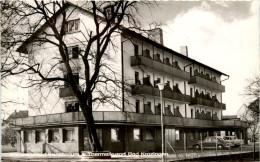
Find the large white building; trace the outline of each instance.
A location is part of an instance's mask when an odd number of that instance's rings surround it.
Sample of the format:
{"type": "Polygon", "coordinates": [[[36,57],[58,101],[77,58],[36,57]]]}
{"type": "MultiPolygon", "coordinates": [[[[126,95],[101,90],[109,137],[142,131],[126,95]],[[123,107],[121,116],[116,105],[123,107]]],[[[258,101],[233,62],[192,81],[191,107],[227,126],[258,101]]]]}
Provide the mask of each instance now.
{"type": "MultiPolygon", "coordinates": [[[[165,138],[170,144],[166,148],[172,147],[178,149],[191,147],[193,141],[199,138],[218,134],[222,131],[235,132],[239,137],[244,138],[245,126],[244,122],[228,120],[222,121],[222,111],[226,109],[226,105],[222,101],[222,95],[225,91],[225,87],[221,83],[222,76],[227,75],[207,65],[188,57],[187,48],[182,46],[182,54],[163,46],[162,30],[158,29],[151,31],[156,37],[148,38],[128,29],[124,29],[113,36],[113,42],[118,48],[109,47],[107,51],[110,57],[104,57],[104,62],[112,68],[116,75],[110,75],[110,72],[103,69],[105,74],[111,78],[119,80],[122,88],[112,87],[107,88],[117,90],[112,92],[105,91],[114,95],[116,104],[109,102],[94,105],[94,117],[100,142],[104,150],[109,150],[113,152],[161,151],[161,138],[160,115],[161,109],[159,91],[156,83],[166,83],[163,92],[163,98],[165,133],[165,138]]],[[[17,131],[18,145],[18,152],[79,152],[90,149],[85,132],[85,122],[78,103],[69,87],[65,86],[57,89],[43,88],[42,93],[48,94],[44,101],[35,89],[30,89],[30,104],[29,117],[16,119],[14,123],[17,131]],[[34,107],[41,107],[37,111],[34,107]]],[[[79,7],[69,4],[68,11],[74,10],[68,19],[68,24],[75,24],[68,29],[65,40],[71,50],[72,56],[71,63],[75,77],[79,79],[79,84],[84,83],[84,78],[81,77],[84,72],[82,61],[78,54],[84,46],[85,37],[81,34],[87,32],[84,24],[88,24],[88,30],[92,30],[93,22],[92,14],[79,7]]],[[[31,43],[29,38],[17,51],[29,54],[34,61],[43,63],[45,71],[49,71],[53,65],[59,63],[58,55],[58,49],[52,45],[47,43],[39,45],[31,43]]],[[[49,75],[65,76],[66,72],[61,62],[60,65],[49,75]]],[[[50,27],[44,26],[36,34],[50,31],[50,27]]],[[[100,84],[99,90],[105,90],[100,84]]],[[[57,21],[61,20],[58,14],[57,21]]],[[[96,91],[95,96],[100,95],[96,91]]]]}

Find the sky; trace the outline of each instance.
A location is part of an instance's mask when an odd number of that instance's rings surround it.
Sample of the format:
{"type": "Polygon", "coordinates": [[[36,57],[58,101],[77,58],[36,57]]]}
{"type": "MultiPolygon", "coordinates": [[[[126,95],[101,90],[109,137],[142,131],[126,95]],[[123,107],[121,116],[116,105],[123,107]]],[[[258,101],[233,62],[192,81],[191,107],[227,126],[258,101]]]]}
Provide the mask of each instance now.
{"type": "MultiPolygon", "coordinates": [[[[189,57],[212,67],[226,74],[230,75],[229,79],[223,82],[226,88],[226,92],[223,95],[223,103],[226,103],[226,110],[222,113],[225,115],[230,115],[235,114],[238,110],[246,101],[242,95],[244,88],[247,84],[246,80],[253,77],[255,75],[259,75],[259,27],[258,23],[259,9],[259,1],[219,1],[215,2],[211,1],[197,1],[193,2],[173,1],[160,1],[156,5],[149,9],[144,7],[140,8],[141,20],[142,22],[147,24],[153,21],[161,24],[164,36],[164,45],[174,50],[179,52],[180,46],[188,46],[189,57]]],[[[2,98],[8,99],[14,97],[10,94],[14,92],[18,93],[17,102],[26,102],[28,96],[22,95],[24,90],[18,89],[13,85],[6,93],[2,93],[2,98]]],[[[16,110],[26,109],[26,106],[18,104],[10,111],[16,110]]]]}
{"type": "MultiPolygon", "coordinates": [[[[212,67],[230,76],[228,80],[224,81],[222,85],[225,85],[226,91],[223,95],[223,101],[226,105],[226,110],[222,112],[225,115],[234,115],[243,104],[243,103],[247,103],[243,94],[244,89],[247,84],[247,79],[251,78],[255,75],[259,75],[259,5],[259,1],[215,1],[217,2],[209,1],[186,2],[178,1],[168,2],[167,0],[162,2],[158,2],[158,7],[143,10],[144,14],[151,15],[149,20],[146,18],[150,16],[144,16],[146,23],[153,21],[159,22],[163,30],[164,40],[164,45],[176,51],[180,52],[180,46],[188,46],[188,53],[189,57],[212,67]]],[[[222,80],[228,77],[223,76],[222,80]]]]}

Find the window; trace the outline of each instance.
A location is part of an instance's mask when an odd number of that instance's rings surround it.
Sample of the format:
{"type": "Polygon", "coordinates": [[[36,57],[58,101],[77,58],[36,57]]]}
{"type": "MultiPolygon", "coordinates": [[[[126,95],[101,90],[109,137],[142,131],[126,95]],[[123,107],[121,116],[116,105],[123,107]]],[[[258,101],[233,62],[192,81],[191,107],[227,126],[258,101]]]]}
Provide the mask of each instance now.
{"type": "Polygon", "coordinates": [[[74,141],[74,129],[65,129],[63,130],[64,136],[64,141],[74,141]]]}
{"type": "Polygon", "coordinates": [[[121,136],[120,129],[118,128],[112,128],[111,131],[111,141],[114,142],[120,142],[121,136]]]}
{"type": "Polygon", "coordinates": [[[138,85],[140,81],[139,80],[139,72],[135,72],[135,84],[138,85]]]}
{"type": "Polygon", "coordinates": [[[69,33],[79,31],[80,20],[78,19],[74,20],[71,20],[66,22],[65,27],[65,33],[69,33]]]}
{"type": "MultiPolygon", "coordinates": [[[[79,74],[77,73],[73,73],[73,78],[78,85],[79,83],[79,74]]],[[[65,73],[64,78],[68,78],[67,73],[66,75],[65,73]]],[[[65,84],[65,86],[69,86],[67,85],[65,84]]]]}
{"type": "Polygon", "coordinates": [[[154,129],[146,129],[145,138],[145,140],[154,140],[155,134],[155,133],[154,129]]]}
{"type": "Polygon", "coordinates": [[[71,51],[72,49],[72,58],[75,59],[79,58],[80,51],[78,46],[74,46],[76,47],[72,47],[71,51]]]}
{"type": "Polygon", "coordinates": [[[180,140],[180,131],[178,130],[175,131],[176,139],[176,140],[180,140]]]}
{"type": "Polygon", "coordinates": [[[136,113],[140,113],[140,101],[138,100],[136,100],[136,113]]]}
{"type": "Polygon", "coordinates": [[[65,104],[66,112],[78,112],[79,110],[79,104],[76,102],[66,102],[65,104]]]}
{"type": "Polygon", "coordinates": [[[193,97],[193,88],[190,88],[190,96],[193,97]]]}
{"type": "Polygon", "coordinates": [[[210,137],[206,137],[208,138],[205,138],[204,142],[211,142],[211,138],[210,137]]]}
{"type": "Polygon", "coordinates": [[[32,140],[32,132],[30,131],[25,131],[24,134],[24,142],[31,142],[32,140]]]}
{"type": "Polygon", "coordinates": [[[141,141],[142,139],[141,129],[139,128],[134,128],[133,131],[133,137],[134,141],[141,141]]]}
{"type": "Polygon", "coordinates": [[[110,19],[114,13],[114,6],[109,6],[111,5],[107,6],[104,8],[105,13],[105,17],[108,19],[110,19]]]}
{"type": "Polygon", "coordinates": [[[147,79],[150,83],[150,75],[147,75],[147,79]]]}
{"type": "Polygon", "coordinates": [[[44,142],[45,140],[45,131],[43,130],[36,130],[36,143],[39,142],[44,142]]]}
{"type": "Polygon", "coordinates": [[[191,118],[193,118],[193,109],[191,109],[191,118]]]}
{"type": "Polygon", "coordinates": [[[137,56],[138,56],[138,45],[134,44],[134,55],[137,56]]]}
{"type": "Polygon", "coordinates": [[[148,107],[151,108],[151,102],[147,102],[148,107]]]}
{"type": "Polygon", "coordinates": [[[57,129],[53,130],[49,130],[49,135],[48,133],[49,137],[49,142],[58,142],[59,140],[59,130],[57,129]]]}

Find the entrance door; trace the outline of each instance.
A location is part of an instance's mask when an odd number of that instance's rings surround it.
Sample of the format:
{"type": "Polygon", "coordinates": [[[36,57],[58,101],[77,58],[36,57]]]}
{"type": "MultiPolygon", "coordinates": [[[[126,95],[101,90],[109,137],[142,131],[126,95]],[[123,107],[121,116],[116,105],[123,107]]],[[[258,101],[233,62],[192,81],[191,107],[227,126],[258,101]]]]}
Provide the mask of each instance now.
{"type": "MultiPolygon", "coordinates": [[[[88,137],[87,138],[86,127],[83,131],[84,137],[83,135],[84,139],[84,151],[92,151],[91,148],[88,137]]],[[[96,129],[98,138],[101,145],[101,147],[103,147],[102,144],[102,129],[96,129]]]]}

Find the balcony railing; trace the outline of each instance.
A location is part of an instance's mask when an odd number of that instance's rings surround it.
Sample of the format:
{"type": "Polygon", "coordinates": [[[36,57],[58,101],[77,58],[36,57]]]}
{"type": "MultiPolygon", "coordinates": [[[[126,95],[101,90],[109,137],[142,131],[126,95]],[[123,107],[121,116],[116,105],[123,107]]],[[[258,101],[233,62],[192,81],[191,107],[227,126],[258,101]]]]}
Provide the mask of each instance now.
{"type": "Polygon", "coordinates": [[[188,82],[190,84],[197,84],[201,86],[206,87],[213,90],[220,92],[225,92],[225,86],[219,84],[210,80],[208,80],[204,78],[197,75],[198,76],[194,75],[196,76],[192,76],[188,82]]]}
{"type": "MultiPolygon", "coordinates": [[[[50,115],[33,116],[25,118],[17,118],[12,121],[12,126],[17,128],[22,127],[30,127],[48,125],[69,124],[84,123],[85,121],[82,112],[69,112],[71,113],[49,114],[50,115]]],[[[113,111],[115,112],[109,111],[102,111],[98,112],[93,112],[94,119],[96,124],[107,123],[113,123],[117,122],[122,123],[148,124],[160,125],[161,121],[160,115],[146,114],[142,114],[129,112],[113,111]]],[[[171,125],[187,127],[219,127],[224,128],[233,127],[245,127],[247,126],[245,122],[232,120],[222,120],[217,121],[211,120],[195,119],[185,118],[170,116],[164,116],[164,123],[167,125],[171,125]]]]}
{"type": "Polygon", "coordinates": [[[64,88],[60,88],[59,91],[59,97],[67,97],[74,96],[74,94],[70,87],[62,87],[64,88]]]}
{"type": "Polygon", "coordinates": [[[175,67],[177,65],[172,66],[163,63],[159,61],[156,61],[150,58],[143,56],[131,56],[131,66],[144,66],[148,68],[153,69],[160,72],[164,72],[168,74],[173,75],[179,78],[181,78],[185,80],[189,80],[190,78],[190,77],[189,73],[179,69],[175,67]]]}
{"type": "MultiPolygon", "coordinates": [[[[145,85],[133,85],[132,88],[132,94],[135,95],[148,95],[153,96],[160,97],[160,93],[159,89],[151,86],[145,85]]],[[[190,102],[191,100],[190,96],[172,91],[167,90],[163,90],[163,98],[165,98],[177,101],[186,102],[190,102]]]]}
{"type": "Polygon", "coordinates": [[[191,99],[191,105],[199,105],[204,106],[217,108],[225,110],[226,109],[226,105],[222,103],[219,103],[218,101],[206,99],[204,98],[195,97],[191,99]]]}

